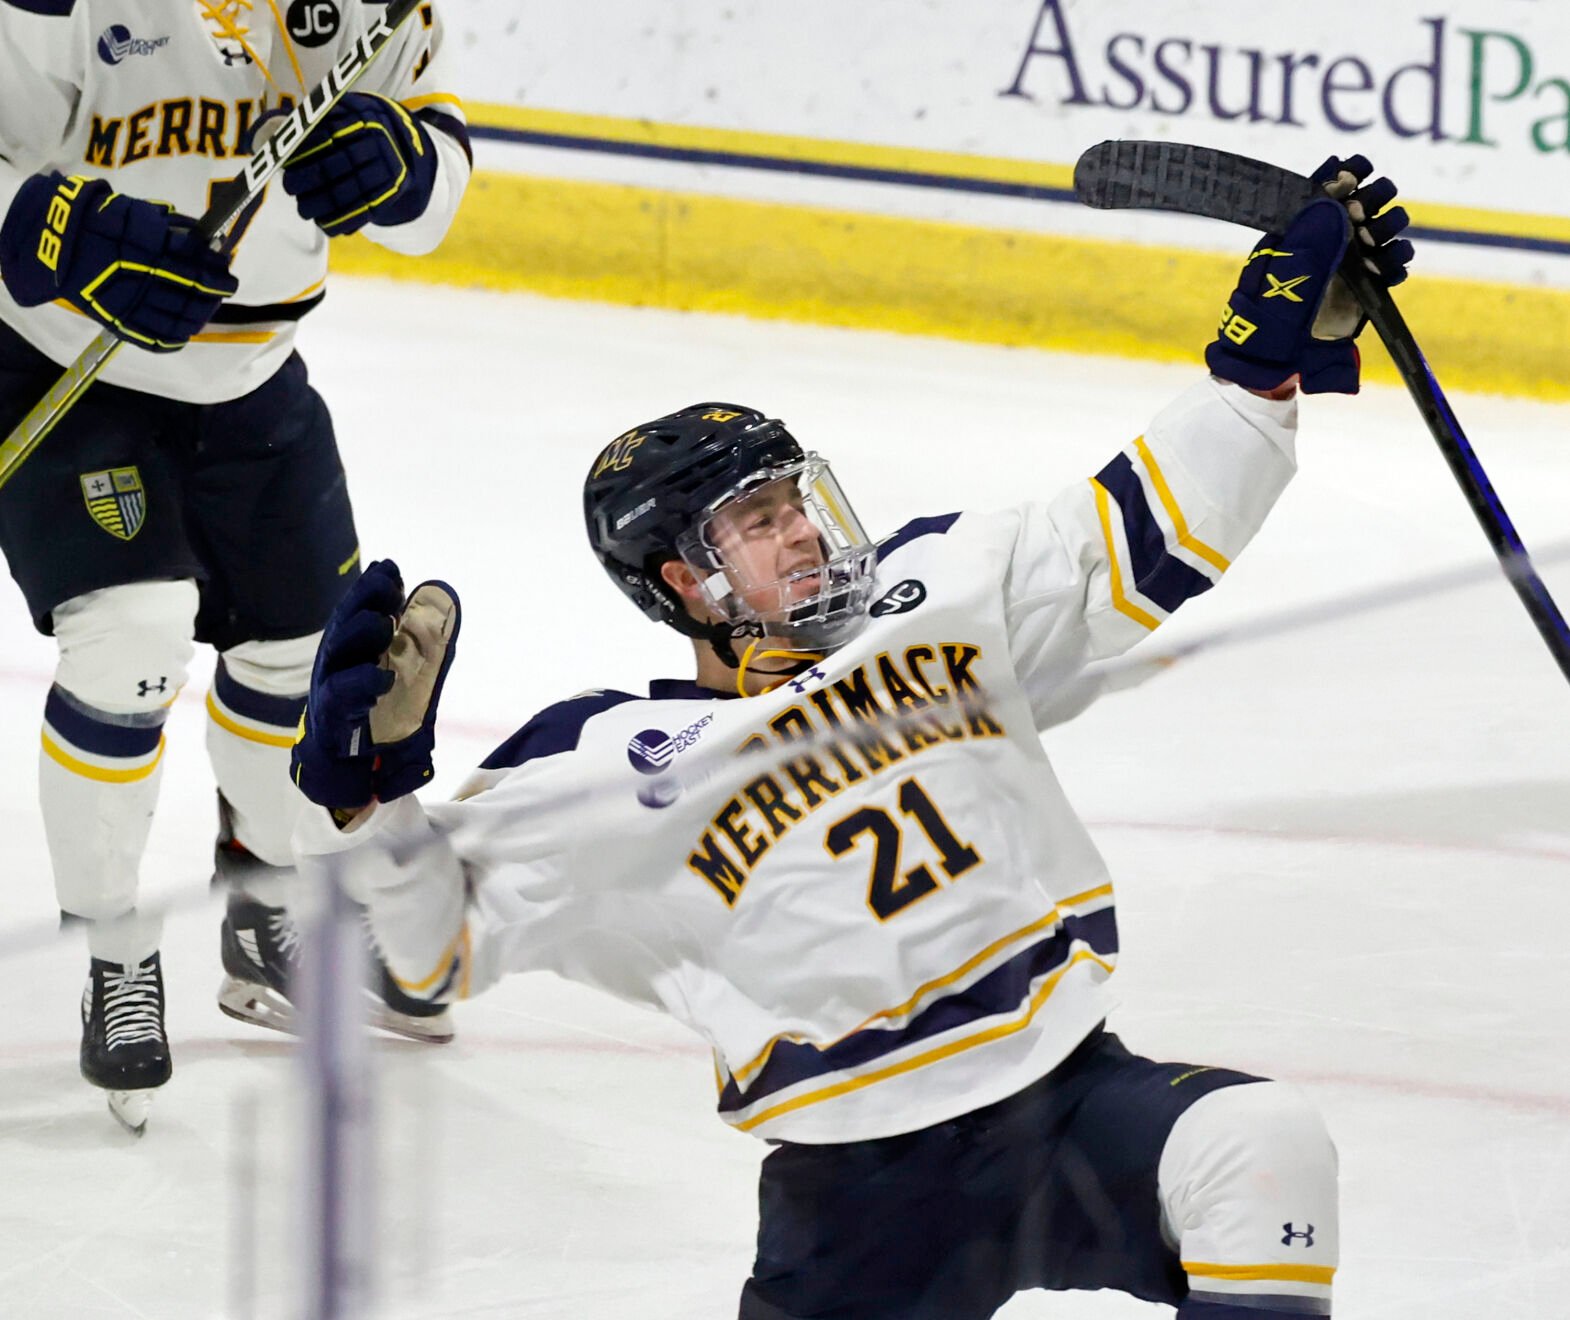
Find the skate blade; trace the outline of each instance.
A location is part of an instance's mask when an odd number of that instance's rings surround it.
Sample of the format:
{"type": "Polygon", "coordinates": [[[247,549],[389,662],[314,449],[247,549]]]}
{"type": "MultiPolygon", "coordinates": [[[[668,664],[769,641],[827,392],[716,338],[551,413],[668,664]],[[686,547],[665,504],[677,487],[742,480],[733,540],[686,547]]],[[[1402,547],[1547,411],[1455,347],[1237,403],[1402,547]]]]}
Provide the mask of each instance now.
{"type": "Polygon", "coordinates": [[[449,1010],[428,1017],[416,1017],[391,1009],[375,994],[367,990],[371,1000],[371,1025],[386,1032],[415,1042],[431,1044],[447,1044],[454,1038],[452,1015],[449,1010]]]}
{"type": "MultiPolygon", "coordinates": [[[[293,1006],[269,987],[227,976],[218,993],[218,1006],[222,1012],[234,1019],[287,1034],[298,1034],[293,1006]]],[[[389,1008],[372,992],[367,990],[370,1025],[402,1038],[422,1043],[445,1044],[455,1038],[450,1011],[427,1017],[414,1017],[389,1008]]]]}
{"type": "Polygon", "coordinates": [[[144,1135],[154,1094],[156,1088],[110,1091],[106,1094],[109,1111],[125,1130],[137,1138],[144,1135]]]}
{"type": "Polygon", "coordinates": [[[295,1033],[293,1008],[289,1001],[265,985],[240,980],[227,975],[220,987],[217,998],[219,1009],[233,1019],[285,1033],[295,1033]]]}

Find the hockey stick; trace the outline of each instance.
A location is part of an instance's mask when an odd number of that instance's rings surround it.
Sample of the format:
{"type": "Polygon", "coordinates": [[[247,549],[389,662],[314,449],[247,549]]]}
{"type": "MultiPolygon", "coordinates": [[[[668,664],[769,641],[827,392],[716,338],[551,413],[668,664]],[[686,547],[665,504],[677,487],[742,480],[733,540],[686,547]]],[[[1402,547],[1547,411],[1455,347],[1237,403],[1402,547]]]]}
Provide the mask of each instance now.
{"type": "MultiPolygon", "coordinates": [[[[1223,151],[1186,144],[1130,140],[1103,142],[1087,150],[1075,165],[1075,192],[1081,203],[1100,209],[1158,209],[1228,221],[1258,230],[1281,231],[1314,191],[1309,179],[1285,169],[1223,151]]],[[[1388,290],[1375,281],[1353,250],[1340,271],[1387,348],[1419,411],[1499,559],[1517,593],[1565,677],[1570,680],[1570,627],[1544,584],[1422,352],[1388,290]]]]}
{"type": "MultiPolygon", "coordinates": [[[[279,121],[275,131],[257,147],[240,174],[213,187],[210,206],[196,222],[195,231],[215,244],[247,207],[255,205],[271,177],[287,163],[319,121],[357,81],[400,28],[415,12],[421,0],[391,0],[378,18],[295,109],[279,121]]],[[[0,444],[0,488],[80,398],[121,347],[123,341],[105,328],[65,371],[52,388],[0,444]]]]}

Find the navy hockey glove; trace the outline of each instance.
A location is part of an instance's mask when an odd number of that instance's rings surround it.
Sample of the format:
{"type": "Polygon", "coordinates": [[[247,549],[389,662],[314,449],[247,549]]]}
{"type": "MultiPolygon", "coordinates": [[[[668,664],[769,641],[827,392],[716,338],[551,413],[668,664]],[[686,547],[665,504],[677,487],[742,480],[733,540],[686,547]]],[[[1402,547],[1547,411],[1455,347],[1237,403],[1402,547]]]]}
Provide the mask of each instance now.
{"type": "Polygon", "coordinates": [[[370,803],[376,794],[374,775],[376,753],[372,743],[370,725],[372,706],[394,685],[395,674],[378,663],[394,638],[396,616],[404,605],[403,584],[395,563],[379,560],[368,567],[333,610],[317,652],[305,709],[291,756],[291,776],[308,799],[330,808],[355,809],[370,803]]]}
{"type": "Polygon", "coordinates": [[[377,753],[373,781],[377,798],[384,803],[414,791],[432,778],[436,708],[454,655],[462,614],[454,589],[439,581],[428,581],[415,588],[404,605],[395,635],[383,661],[395,676],[393,686],[378,700],[370,715],[370,730],[377,753]]]}
{"type": "Polygon", "coordinates": [[[127,341],[150,351],[167,352],[179,349],[213,317],[223,299],[237,292],[237,283],[228,270],[228,257],[215,251],[195,232],[194,223],[168,206],[115,193],[108,182],[54,173],[33,176],[23,183],[0,226],[0,277],[16,303],[29,308],[62,298],[127,341]]]}
{"type": "Polygon", "coordinates": [[[1304,205],[1282,234],[1266,233],[1251,254],[1222,318],[1218,336],[1206,349],[1206,360],[1213,374],[1255,390],[1271,390],[1298,374],[1303,393],[1357,393],[1361,361],[1354,341],[1366,321],[1353,294],[1337,273],[1351,243],[1374,277],[1389,288],[1405,279],[1413,245],[1399,236],[1410,221],[1404,208],[1383,209],[1396,195],[1396,186],[1385,178],[1361,187],[1373,168],[1365,157],[1355,156],[1343,162],[1332,156],[1311,177],[1326,193],[1304,205]]]}
{"type": "Polygon", "coordinates": [[[349,92],[326,115],[282,172],[283,187],[295,200],[302,218],[316,223],[329,237],[353,233],[368,223],[389,227],[412,221],[424,213],[434,188],[438,153],[427,131],[400,103],[373,93],[349,92]]]}

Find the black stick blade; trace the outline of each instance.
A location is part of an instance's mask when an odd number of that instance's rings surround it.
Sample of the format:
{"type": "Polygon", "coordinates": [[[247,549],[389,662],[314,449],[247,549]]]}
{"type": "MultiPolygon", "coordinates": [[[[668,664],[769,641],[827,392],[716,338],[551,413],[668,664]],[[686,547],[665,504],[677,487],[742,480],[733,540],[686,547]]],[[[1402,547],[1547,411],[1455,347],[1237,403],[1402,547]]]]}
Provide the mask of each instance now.
{"type": "Polygon", "coordinates": [[[1157,209],[1221,220],[1257,230],[1281,230],[1312,193],[1312,186],[1306,177],[1264,162],[1220,150],[1176,142],[1109,140],[1091,147],[1081,155],[1074,170],[1075,195],[1082,204],[1099,209],[1157,209]]]}

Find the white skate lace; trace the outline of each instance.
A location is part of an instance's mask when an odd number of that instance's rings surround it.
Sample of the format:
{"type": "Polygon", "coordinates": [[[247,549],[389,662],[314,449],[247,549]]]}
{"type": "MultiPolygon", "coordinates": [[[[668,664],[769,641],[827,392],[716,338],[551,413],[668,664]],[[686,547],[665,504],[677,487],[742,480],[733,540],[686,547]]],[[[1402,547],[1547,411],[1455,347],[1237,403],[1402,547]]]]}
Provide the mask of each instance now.
{"type": "Polygon", "coordinates": [[[301,940],[298,926],[285,910],[280,910],[268,913],[268,929],[279,956],[287,964],[292,965],[297,962],[301,940]]]}
{"type": "Polygon", "coordinates": [[[154,967],[149,963],[126,969],[106,969],[104,974],[105,1034],[107,1048],[112,1049],[141,1042],[162,1040],[161,997],[154,967]]]}

